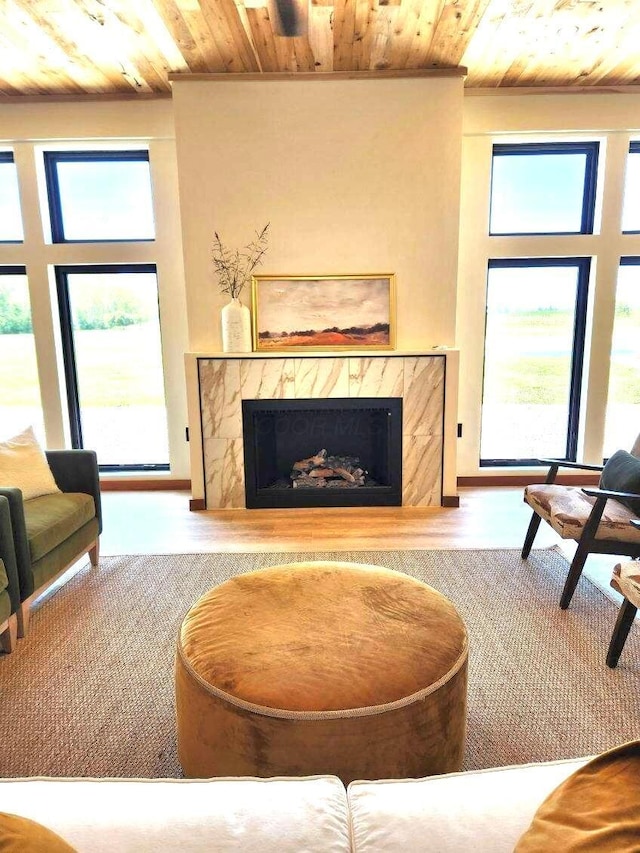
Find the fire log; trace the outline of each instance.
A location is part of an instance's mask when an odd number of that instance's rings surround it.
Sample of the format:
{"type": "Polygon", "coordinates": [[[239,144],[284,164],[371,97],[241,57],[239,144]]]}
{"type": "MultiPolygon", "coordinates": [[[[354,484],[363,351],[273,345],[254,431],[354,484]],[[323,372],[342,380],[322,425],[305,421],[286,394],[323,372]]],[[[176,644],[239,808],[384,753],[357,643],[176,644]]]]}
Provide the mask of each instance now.
{"type": "Polygon", "coordinates": [[[293,464],[293,470],[298,471],[307,472],[316,467],[324,465],[327,455],[327,449],[322,449],[314,456],[298,461],[293,464]]]}

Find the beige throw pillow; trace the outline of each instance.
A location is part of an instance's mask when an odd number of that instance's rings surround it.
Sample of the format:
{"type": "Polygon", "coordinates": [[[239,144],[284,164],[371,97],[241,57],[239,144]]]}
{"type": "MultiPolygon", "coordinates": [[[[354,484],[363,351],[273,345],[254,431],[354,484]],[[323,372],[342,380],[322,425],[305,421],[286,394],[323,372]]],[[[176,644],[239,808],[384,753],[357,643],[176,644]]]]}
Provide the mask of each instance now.
{"type": "Polygon", "coordinates": [[[46,457],[35,436],[32,427],[28,427],[20,434],[0,443],[0,487],[12,487],[19,488],[22,492],[24,500],[47,494],[55,493],[60,491],[49,467],[46,457]]]}

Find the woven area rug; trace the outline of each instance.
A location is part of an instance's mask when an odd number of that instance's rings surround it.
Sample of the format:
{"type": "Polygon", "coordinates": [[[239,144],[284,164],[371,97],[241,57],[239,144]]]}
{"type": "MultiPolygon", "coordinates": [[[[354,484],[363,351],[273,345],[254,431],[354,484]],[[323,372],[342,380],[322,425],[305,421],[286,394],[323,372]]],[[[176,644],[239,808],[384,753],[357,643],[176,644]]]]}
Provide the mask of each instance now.
{"type": "Polygon", "coordinates": [[[640,736],[640,629],[634,625],[617,670],[606,668],[605,654],[619,608],[586,580],[582,578],[569,611],[559,611],[558,602],[568,563],[556,549],[534,551],[528,561],[521,561],[518,550],[233,554],[104,557],[96,570],[86,565],[33,613],[31,631],[11,655],[0,656],[0,775],[179,777],[174,724],[173,659],[178,628],[189,606],[206,590],[238,573],[297,560],[333,559],[376,564],[404,572],[437,588],[454,602],[466,622],[470,640],[468,732],[464,770],[588,755],[640,736]]]}

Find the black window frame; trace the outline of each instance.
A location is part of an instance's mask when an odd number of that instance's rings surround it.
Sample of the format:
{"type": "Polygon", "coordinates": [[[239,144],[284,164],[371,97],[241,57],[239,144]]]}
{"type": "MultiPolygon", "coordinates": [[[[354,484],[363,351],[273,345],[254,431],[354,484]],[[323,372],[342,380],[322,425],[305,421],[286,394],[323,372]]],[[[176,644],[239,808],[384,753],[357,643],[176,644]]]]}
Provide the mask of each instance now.
{"type": "MultiPolygon", "coordinates": [[[[23,240],[7,240],[0,238],[0,245],[22,245],[24,242],[24,224],[22,220],[21,200],[19,196],[18,202],[19,200],[21,222],[23,226],[23,240]]],[[[0,164],[5,163],[12,163],[15,167],[15,162],[14,153],[11,151],[0,151],[0,164]]]]}
{"type": "Polygon", "coordinates": [[[593,234],[595,218],[595,208],[598,164],[600,144],[597,140],[581,142],[521,143],[497,143],[493,144],[489,205],[489,236],[499,237],[520,236],[552,236],[593,234]],[[494,174],[493,165],[497,156],[524,156],[559,154],[563,155],[582,154],[586,156],[581,218],[581,226],[579,231],[553,231],[547,232],[533,231],[495,232],[491,231],[491,214],[493,199],[493,180],[494,174]]]}
{"type": "Polygon", "coordinates": [[[72,240],[65,237],[62,205],[57,167],[57,163],[70,162],[150,162],[148,149],[140,149],[124,150],[79,150],[45,151],[43,156],[52,241],[54,243],[84,244],[89,243],[152,243],[157,238],[122,238],[104,239],[96,238],[77,240],[72,240]]]}
{"type": "MultiPolygon", "coordinates": [[[[60,321],[61,341],[72,448],[83,449],[82,428],[77,376],[77,369],[73,333],[72,316],[67,275],[74,274],[148,273],[158,274],[156,263],[129,263],[123,264],[112,263],[108,264],[62,264],[54,267],[60,321]]],[[[161,471],[170,471],[170,463],[135,464],[120,465],[108,464],[99,464],[99,470],[103,472],[161,471]]]]}
{"type": "MultiPolygon", "coordinates": [[[[487,289],[489,272],[492,268],[577,267],[578,273],[577,280],[570,376],[569,405],[565,459],[576,462],[578,446],[580,409],[584,362],[584,354],[586,337],[589,282],[592,258],[588,256],[556,257],[507,258],[489,259],[487,269],[487,289]]],[[[510,459],[487,459],[479,458],[479,468],[498,467],[541,467],[545,464],[536,458],[510,459]]],[[[483,359],[482,402],[484,398],[484,374],[486,361],[487,311],[485,307],[485,354],[483,359]]]]}
{"type": "MultiPolygon", "coordinates": [[[[640,155],[640,141],[631,141],[629,147],[627,154],[627,158],[632,154],[640,155]]],[[[640,234],[640,228],[636,228],[638,229],[621,230],[622,235],[629,235],[640,234]]],[[[624,199],[626,196],[627,187],[626,186],[626,178],[623,199],[623,213],[624,211],[624,199]]]]}

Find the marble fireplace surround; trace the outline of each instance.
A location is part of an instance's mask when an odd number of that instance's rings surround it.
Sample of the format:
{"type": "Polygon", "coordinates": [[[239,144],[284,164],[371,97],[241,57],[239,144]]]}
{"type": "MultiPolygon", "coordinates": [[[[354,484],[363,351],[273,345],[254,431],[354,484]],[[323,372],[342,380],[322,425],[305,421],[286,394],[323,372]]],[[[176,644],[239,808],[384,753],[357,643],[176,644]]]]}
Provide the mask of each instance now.
{"type": "Polygon", "coordinates": [[[457,430],[458,350],[437,349],[426,352],[372,352],[264,354],[185,353],[188,400],[193,509],[232,509],[245,507],[241,400],[248,399],[309,399],[375,397],[401,397],[403,401],[403,507],[457,505],[455,446],[457,430]]]}

